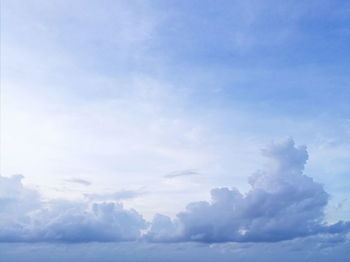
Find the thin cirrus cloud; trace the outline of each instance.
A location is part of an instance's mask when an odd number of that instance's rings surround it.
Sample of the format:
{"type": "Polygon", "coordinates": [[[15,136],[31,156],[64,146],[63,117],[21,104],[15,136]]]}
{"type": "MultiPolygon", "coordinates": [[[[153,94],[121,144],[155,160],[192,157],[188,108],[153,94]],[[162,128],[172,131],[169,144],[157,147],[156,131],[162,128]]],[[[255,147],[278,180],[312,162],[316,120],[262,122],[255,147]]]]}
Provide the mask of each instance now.
{"type": "Polygon", "coordinates": [[[211,191],[211,202],[204,201],[189,203],[185,210],[177,214],[175,219],[159,214],[155,216],[152,222],[148,222],[135,209],[125,209],[121,203],[114,201],[97,202],[93,199],[83,202],[77,202],[58,200],[44,201],[40,199],[39,193],[34,190],[24,187],[21,181],[22,176],[0,177],[0,226],[0,242],[33,242],[40,241],[53,242],[57,241],[66,242],[105,242],[132,241],[140,239],[152,242],[186,242],[190,241],[211,243],[224,242],[275,242],[310,236],[325,235],[345,236],[350,230],[350,221],[341,221],[328,225],[324,218],[324,209],[328,203],[329,197],[323,186],[304,174],[304,166],[308,158],[307,148],[302,146],[296,147],[292,138],[280,143],[275,143],[262,152],[270,159],[268,167],[254,174],[249,178],[250,190],[244,194],[233,188],[216,188],[211,191]]]}

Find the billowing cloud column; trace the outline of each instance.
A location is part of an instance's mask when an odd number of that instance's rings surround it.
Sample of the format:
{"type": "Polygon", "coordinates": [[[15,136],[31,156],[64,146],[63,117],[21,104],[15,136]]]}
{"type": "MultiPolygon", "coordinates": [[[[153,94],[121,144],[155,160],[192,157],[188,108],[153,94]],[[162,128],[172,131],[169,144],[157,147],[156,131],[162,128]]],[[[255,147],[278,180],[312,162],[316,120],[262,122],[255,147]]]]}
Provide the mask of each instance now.
{"type": "MultiPolygon", "coordinates": [[[[166,231],[162,228],[163,235],[152,229],[148,236],[156,240],[160,240],[214,242],[224,242],[228,241],[243,242],[271,242],[285,240],[323,233],[338,233],[347,232],[350,228],[350,222],[339,222],[333,225],[327,225],[324,221],[324,209],[327,204],[329,197],[321,184],[317,183],[310,177],[303,174],[305,164],[308,158],[305,146],[296,147],[292,138],[280,143],[272,145],[263,152],[269,159],[268,167],[264,170],[256,173],[249,178],[250,190],[245,194],[240,193],[237,189],[219,188],[211,190],[211,202],[205,201],[190,203],[184,212],[179,213],[175,222],[178,226],[175,234],[173,229],[166,231]]],[[[154,221],[153,229],[158,228],[159,218],[154,221]]],[[[161,220],[164,224],[165,218],[161,220]]]]}

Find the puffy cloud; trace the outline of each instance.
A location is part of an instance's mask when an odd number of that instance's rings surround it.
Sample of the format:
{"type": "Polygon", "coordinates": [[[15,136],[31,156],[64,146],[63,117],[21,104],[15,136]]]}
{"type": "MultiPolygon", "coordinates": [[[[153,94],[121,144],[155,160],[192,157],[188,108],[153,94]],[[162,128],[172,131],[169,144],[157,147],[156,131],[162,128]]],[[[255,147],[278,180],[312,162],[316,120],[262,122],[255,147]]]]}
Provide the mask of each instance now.
{"type": "Polygon", "coordinates": [[[167,216],[159,214],[156,214],[153,219],[151,225],[151,226],[148,231],[144,236],[145,239],[154,242],[154,241],[161,242],[165,242],[176,241],[176,237],[178,233],[178,229],[179,225],[172,221],[172,219],[167,216]]]}
{"type": "Polygon", "coordinates": [[[127,210],[123,208],[122,204],[113,202],[93,203],[85,202],[53,201],[45,202],[41,201],[38,193],[34,190],[30,190],[24,187],[21,182],[22,176],[14,176],[9,178],[4,177],[0,177],[0,242],[32,241],[52,241],[75,242],[100,241],[100,242],[113,241],[126,241],[138,239],[141,234],[141,230],[146,228],[147,224],[140,214],[133,210],[127,210]]]}
{"type": "Polygon", "coordinates": [[[124,191],[103,195],[92,195],[82,202],[65,201],[59,200],[42,201],[37,191],[24,187],[21,181],[23,176],[0,177],[0,242],[33,241],[89,242],[128,241],[140,239],[153,242],[177,242],[186,241],[209,242],[275,242],[310,236],[315,236],[320,234],[333,236],[336,241],[343,239],[350,229],[350,222],[340,221],[331,225],[327,224],[324,219],[324,209],[328,202],[329,196],[321,185],[303,173],[308,156],[305,146],[296,147],[293,140],[289,139],[281,143],[273,144],[262,152],[269,158],[269,163],[264,170],[255,173],[249,178],[250,190],[244,194],[233,188],[216,188],[211,191],[211,202],[203,201],[190,203],[184,212],[180,212],[175,220],[163,215],[157,214],[151,223],[146,222],[140,214],[133,209],[127,210],[119,203],[105,200],[117,200],[139,196],[134,191],[124,191]]]}
{"type": "MultiPolygon", "coordinates": [[[[324,209],[327,204],[329,197],[321,184],[317,183],[310,177],[303,174],[304,166],[308,158],[305,146],[296,147],[292,138],[281,143],[273,144],[262,153],[269,158],[269,164],[266,169],[253,174],[249,179],[251,189],[244,195],[234,188],[216,188],[211,191],[211,202],[205,201],[190,203],[184,212],[178,213],[176,222],[178,231],[161,229],[163,235],[152,232],[155,240],[162,240],[171,239],[175,241],[224,242],[230,241],[241,242],[272,242],[319,234],[330,233],[330,234],[345,233],[350,230],[350,222],[340,222],[328,226],[324,221],[324,209]]],[[[155,222],[159,223],[157,218],[155,222]]]]}
{"type": "Polygon", "coordinates": [[[35,190],[31,190],[23,187],[21,181],[24,177],[21,175],[16,175],[9,178],[3,177],[0,176],[0,207],[1,221],[4,221],[6,219],[13,219],[7,215],[15,213],[17,217],[22,215],[31,210],[39,206],[40,204],[39,194],[35,190]]]}
{"type": "Polygon", "coordinates": [[[40,208],[41,204],[39,194],[35,190],[31,190],[24,187],[21,182],[23,176],[19,175],[16,175],[9,178],[0,176],[0,240],[14,241],[19,235],[23,235],[23,225],[27,224],[29,220],[29,214],[36,209],[40,208]]]}
{"type": "Polygon", "coordinates": [[[49,210],[47,214],[44,210],[38,215],[35,221],[37,223],[41,226],[41,229],[35,232],[39,232],[37,237],[39,240],[58,241],[84,242],[91,241],[98,241],[102,242],[109,241],[126,241],[138,239],[140,235],[140,230],[146,228],[146,223],[142,216],[134,210],[125,210],[121,204],[111,202],[109,203],[94,203],[90,206],[86,208],[80,206],[71,208],[66,208],[60,211],[56,216],[53,216],[49,210]]]}

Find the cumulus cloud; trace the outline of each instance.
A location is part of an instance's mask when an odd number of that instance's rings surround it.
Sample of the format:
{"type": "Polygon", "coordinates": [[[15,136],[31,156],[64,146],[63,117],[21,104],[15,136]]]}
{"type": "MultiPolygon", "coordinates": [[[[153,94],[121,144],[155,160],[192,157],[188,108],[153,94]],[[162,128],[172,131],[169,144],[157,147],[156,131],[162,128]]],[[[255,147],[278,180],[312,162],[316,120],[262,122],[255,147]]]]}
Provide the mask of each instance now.
{"type": "MultiPolygon", "coordinates": [[[[211,202],[204,201],[191,203],[187,206],[186,210],[178,214],[175,222],[167,230],[161,226],[158,234],[152,230],[150,236],[157,240],[216,242],[225,242],[229,241],[240,242],[273,242],[326,233],[333,234],[347,233],[350,229],[350,222],[341,221],[332,225],[327,225],[324,221],[324,209],[327,204],[329,196],[325,191],[322,185],[303,173],[305,164],[308,158],[308,154],[304,146],[297,147],[291,138],[281,143],[273,144],[262,152],[269,158],[269,164],[267,168],[254,174],[249,179],[250,189],[245,195],[234,188],[216,188],[211,191],[211,202]],[[176,233],[172,228],[176,223],[177,227],[176,233]]],[[[170,224],[165,218],[156,218],[152,224],[170,224]]]]}
{"type": "Polygon", "coordinates": [[[104,242],[109,241],[128,241],[137,239],[140,235],[140,230],[146,228],[146,223],[142,216],[134,210],[125,210],[120,203],[108,202],[110,203],[94,203],[88,206],[73,206],[72,208],[66,207],[62,210],[58,209],[58,214],[55,205],[53,211],[42,210],[33,221],[42,227],[35,231],[39,233],[35,238],[40,240],[77,242],[98,241],[104,242]],[[52,213],[56,213],[53,217],[52,213]]]}
{"type": "Polygon", "coordinates": [[[41,203],[39,195],[35,190],[28,189],[22,186],[21,180],[23,179],[23,175],[16,175],[9,178],[3,177],[0,176],[0,241],[11,241],[16,240],[17,236],[24,235],[23,232],[24,225],[28,223],[29,217],[28,215],[33,211],[41,207],[41,203]]]}
{"type": "Polygon", "coordinates": [[[177,236],[178,230],[179,225],[170,218],[167,216],[159,214],[156,214],[153,219],[151,223],[151,226],[148,231],[147,234],[144,235],[144,239],[149,240],[153,242],[155,241],[162,242],[169,242],[174,241],[176,236],[177,236]]]}
{"type": "Polygon", "coordinates": [[[22,176],[0,177],[0,242],[33,241],[89,242],[94,241],[102,242],[113,241],[130,241],[140,239],[153,242],[171,242],[192,241],[213,243],[218,242],[275,242],[297,238],[324,235],[335,236],[331,239],[340,240],[350,231],[350,222],[342,221],[330,225],[325,222],[324,213],[329,197],[323,186],[304,174],[304,167],[308,158],[306,147],[302,146],[297,147],[291,138],[281,143],[275,143],[262,152],[269,160],[267,167],[263,170],[255,173],[248,180],[251,187],[248,192],[242,193],[234,188],[216,188],[211,191],[211,201],[203,201],[190,203],[183,212],[179,212],[175,220],[158,213],[150,223],[144,220],[138,212],[132,209],[126,209],[117,200],[136,197],[139,193],[132,191],[122,191],[104,195],[92,195],[81,202],[57,200],[43,201],[37,191],[24,187],[22,183],[22,176]]]}
{"type": "Polygon", "coordinates": [[[89,202],[76,202],[57,200],[45,202],[41,200],[38,192],[26,188],[21,184],[22,176],[15,176],[8,178],[0,176],[0,242],[35,241],[53,241],[76,242],[98,241],[102,242],[109,241],[126,241],[138,239],[141,234],[141,230],[146,228],[147,224],[143,217],[133,209],[129,210],[124,209],[122,204],[114,202],[91,203],[89,202]]]}

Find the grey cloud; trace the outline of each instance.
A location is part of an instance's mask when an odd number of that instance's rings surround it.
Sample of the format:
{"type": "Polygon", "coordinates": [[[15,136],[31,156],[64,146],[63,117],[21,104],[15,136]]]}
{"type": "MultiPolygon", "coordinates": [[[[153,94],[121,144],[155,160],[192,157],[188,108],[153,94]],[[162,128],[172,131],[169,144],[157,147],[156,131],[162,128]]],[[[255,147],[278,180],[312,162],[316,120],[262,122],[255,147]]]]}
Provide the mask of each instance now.
{"type": "Polygon", "coordinates": [[[250,190],[245,195],[234,188],[216,188],[211,191],[211,202],[204,201],[191,203],[187,206],[186,210],[178,214],[174,224],[178,225],[175,234],[173,228],[166,231],[162,228],[163,235],[152,231],[155,240],[170,241],[229,242],[273,242],[320,234],[339,234],[348,232],[350,228],[350,222],[341,221],[332,225],[327,225],[324,221],[324,209],[328,202],[329,195],[325,191],[322,185],[316,182],[310,177],[303,174],[304,166],[308,158],[306,147],[296,147],[292,138],[280,144],[273,144],[262,153],[269,158],[269,167],[265,170],[256,173],[249,178],[250,190]]]}
{"type": "Polygon", "coordinates": [[[190,169],[186,170],[174,171],[164,176],[166,178],[172,178],[184,176],[189,176],[196,175],[200,174],[195,170],[193,169],[190,169]]]}
{"type": "Polygon", "coordinates": [[[16,175],[11,177],[4,177],[0,176],[0,225],[3,225],[11,221],[20,220],[24,220],[27,213],[31,211],[41,207],[40,197],[37,191],[26,188],[22,185],[21,181],[24,177],[20,175],[16,175]]]}
{"type": "Polygon", "coordinates": [[[98,242],[121,241],[137,240],[140,236],[140,231],[146,228],[147,224],[140,214],[139,214],[134,210],[125,210],[121,204],[110,202],[108,203],[94,203],[85,208],[85,206],[81,207],[62,210],[58,215],[53,217],[49,215],[49,219],[46,218],[47,214],[39,214],[36,219],[36,221],[42,228],[36,231],[40,233],[35,237],[40,240],[51,241],[80,242],[98,241],[98,242]]]}
{"type": "Polygon", "coordinates": [[[293,139],[277,144],[273,144],[262,153],[269,158],[269,164],[267,168],[254,174],[249,178],[250,190],[245,194],[234,188],[216,188],[211,191],[211,201],[203,201],[190,203],[183,212],[179,212],[175,220],[160,214],[156,215],[151,223],[146,222],[136,210],[125,209],[117,200],[132,198],[139,196],[142,192],[124,190],[109,194],[97,194],[88,196],[86,201],[80,202],[53,200],[44,202],[36,191],[22,186],[22,176],[0,177],[0,242],[16,242],[20,241],[33,242],[41,241],[82,242],[96,242],[143,240],[153,242],[186,242],[190,241],[211,243],[220,242],[275,242],[298,238],[322,235],[330,235],[333,243],[343,240],[350,229],[350,221],[340,221],[331,225],[325,223],[324,213],[329,197],[323,186],[304,174],[304,167],[308,158],[306,147],[296,147],[293,139]]]}
{"type": "Polygon", "coordinates": [[[41,241],[82,242],[97,241],[101,242],[112,241],[127,241],[139,239],[141,235],[141,230],[146,229],[147,223],[138,212],[132,209],[128,210],[124,209],[122,204],[113,202],[94,203],[92,202],[78,202],[55,200],[45,202],[41,200],[39,195],[36,191],[25,188],[21,182],[22,176],[14,176],[9,178],[4,177],[0,177],[0,242],[36,242],[41,241]]]}
{"type": "Polygon", "coordinates": [[[175,238],[173,238],[177,235],[178,227],[179,225],[174,222],[167,216],[159,214],[156,214],[153,219],[151,223],[151,226],[148,231],[147,234],[144,235],[144,239],[149,240],[153,242],[155,241],[160,242],[170,242],[175,240],[175,238]]]}

